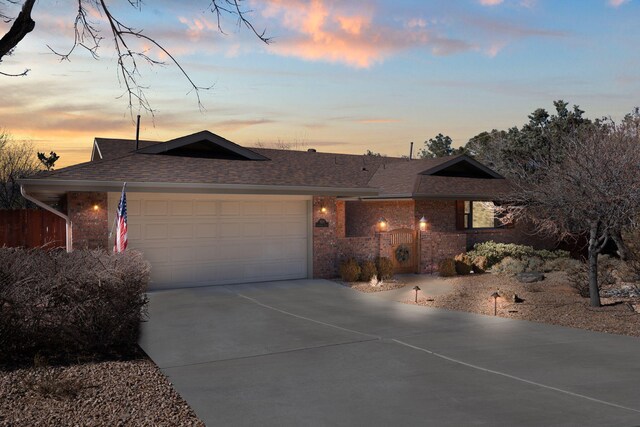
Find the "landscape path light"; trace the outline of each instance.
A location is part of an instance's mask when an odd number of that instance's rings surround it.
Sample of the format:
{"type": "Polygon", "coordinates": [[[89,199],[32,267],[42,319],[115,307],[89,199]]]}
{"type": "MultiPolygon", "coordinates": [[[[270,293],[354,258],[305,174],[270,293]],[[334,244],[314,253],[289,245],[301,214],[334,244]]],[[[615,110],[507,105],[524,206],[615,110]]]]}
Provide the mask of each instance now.
{"type": "Polygon", "coordinates": [[[491,294],[491,298],[492,296],[494,300],[494,316],[498,315],[497,314],[497,298],[500,296],[498,292],[496,290],[495,292],[491,294]]]}
{"type": "Polygon", "coordinates": [[[419,302],[418,301],[418,291],[422,290],[421,289],[420,287],[416,285],[416,286],[413,287],[413,289],[415,292],[415,303],[419,302]]]}

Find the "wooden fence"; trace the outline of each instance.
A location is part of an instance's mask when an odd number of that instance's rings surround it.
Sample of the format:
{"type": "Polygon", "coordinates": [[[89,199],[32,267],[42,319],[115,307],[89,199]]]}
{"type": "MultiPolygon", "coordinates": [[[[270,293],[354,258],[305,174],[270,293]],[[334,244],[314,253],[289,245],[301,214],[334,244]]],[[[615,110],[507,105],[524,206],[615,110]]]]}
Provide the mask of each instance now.
{"type": "Polygon", "coordinates": [[[64,220],[58,216],[45,210],[37,209],[22,209],[18,210],[0,210],[0,246],[33,248],[42,246],[51,247],[65,247],[66,229],[64,220]]]}

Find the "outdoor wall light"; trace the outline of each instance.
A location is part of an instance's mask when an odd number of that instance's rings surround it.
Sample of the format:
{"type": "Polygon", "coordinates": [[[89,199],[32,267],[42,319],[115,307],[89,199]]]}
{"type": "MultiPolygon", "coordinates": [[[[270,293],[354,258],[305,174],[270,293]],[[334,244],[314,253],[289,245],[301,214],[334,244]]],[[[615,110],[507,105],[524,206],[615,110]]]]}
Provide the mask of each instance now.
{"type": "Polygon", "coordinates": [[[387,228],[387,221],[384,217],[380,217],[380,218],[378,221],[378,225],[380,230],[383,231],[387,228]]]}
{"type": "Polygon", "coordinates": [[[427,225],[427,221],[425,217],[423,215],[419,221],[419,227],[420,231],[426,231],[427,225]]]}
{"type": "Polygon", "coordinates": [[[99,205],[98,204],[94,204],[93,206],[93,210],[96,211],[100,210],[99,209],[99,205]]]}
{"type": "Polygon", "coordinates": [[[493,293],[492,292],[491,296],[494,300],[494,316],[498,315],[497,314],[497,298],[500,296],[498,292],[497,291],[493,293]]]}
{"type": "Polygon", "coordinates": [[[415,292],[415,303],[417,303],[418,299],[418,291],[422,290],[421,289],[420,287],[416,285],[416,286],[413,287],[413,289],[415,292]]]}
{"type": "Polygon", "coordinates": [[[321,205],[320,211],[322,214],[326,214],[328,211],[327,207],[323,205],[322,207],[321,205]]]}

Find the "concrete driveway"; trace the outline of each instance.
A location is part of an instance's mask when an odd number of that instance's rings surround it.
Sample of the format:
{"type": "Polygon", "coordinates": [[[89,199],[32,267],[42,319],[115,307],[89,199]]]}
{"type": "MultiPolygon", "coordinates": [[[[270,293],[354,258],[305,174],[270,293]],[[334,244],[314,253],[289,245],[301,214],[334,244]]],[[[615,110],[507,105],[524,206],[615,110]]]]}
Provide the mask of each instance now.
{"type": "Polygon", "coordinates": [[[627,426],[640,425],[640,339],[527,322],[402,304],[354,291],[324,280],[293,281],[161,291],[150,294],[150,321],[144,324],[141,345],[207,425],[340,426],[414,425],[427,426],[627,426]]]}

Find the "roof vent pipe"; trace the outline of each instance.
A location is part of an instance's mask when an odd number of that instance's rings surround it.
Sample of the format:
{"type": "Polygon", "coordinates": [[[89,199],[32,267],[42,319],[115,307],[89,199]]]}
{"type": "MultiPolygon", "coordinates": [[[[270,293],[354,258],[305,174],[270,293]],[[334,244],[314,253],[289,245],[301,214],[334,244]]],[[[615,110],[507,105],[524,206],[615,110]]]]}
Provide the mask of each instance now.
{"type": "Polygon", "coordinates": [[[136,135],[136,147],[135,145],[136,152],[139,148],[139,140],[140,122],[140,115],[137,115],[136,135]]]}
{"type": "Polygon", "coordinates": [[[411,161],[413,152],[413,147],[414,143],[412,142],[410,142],[410,149],[409,158],[411,161]]]}

